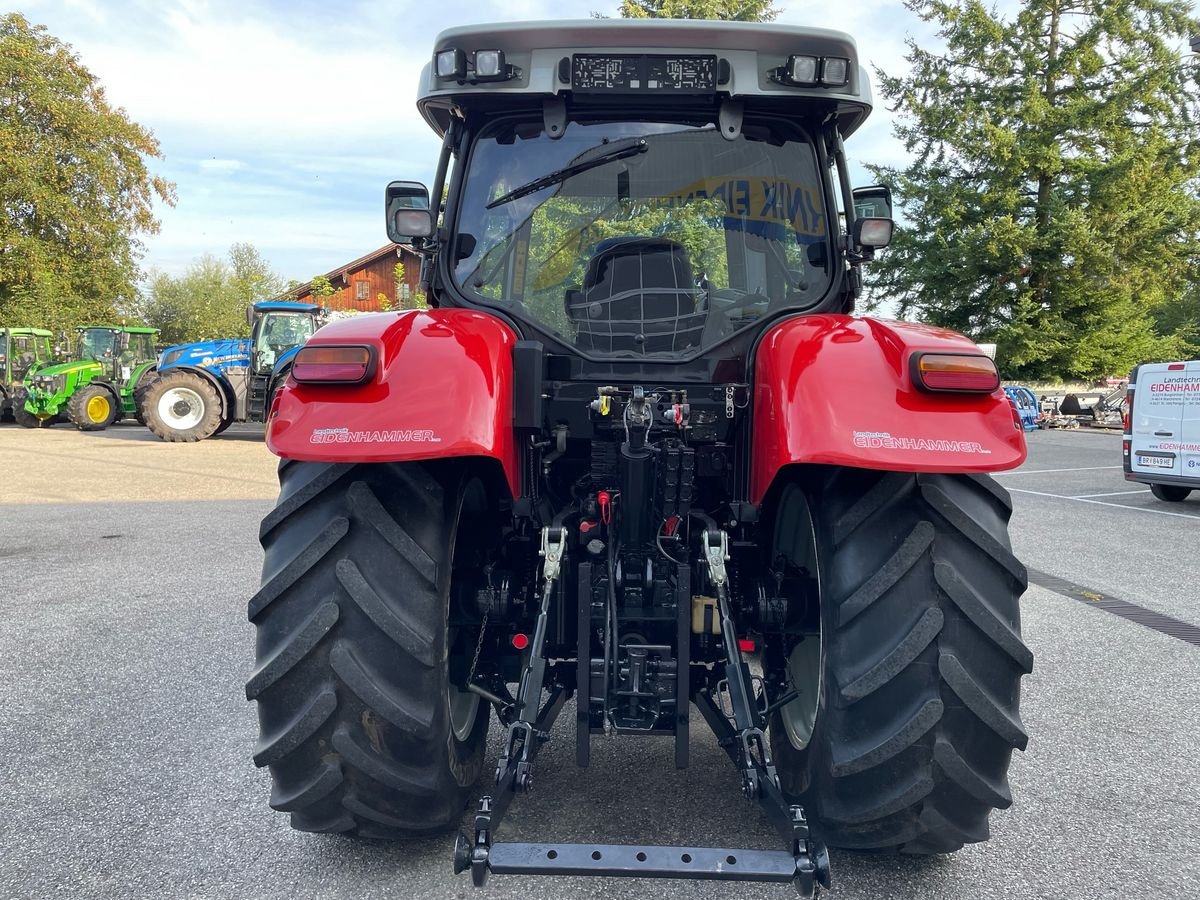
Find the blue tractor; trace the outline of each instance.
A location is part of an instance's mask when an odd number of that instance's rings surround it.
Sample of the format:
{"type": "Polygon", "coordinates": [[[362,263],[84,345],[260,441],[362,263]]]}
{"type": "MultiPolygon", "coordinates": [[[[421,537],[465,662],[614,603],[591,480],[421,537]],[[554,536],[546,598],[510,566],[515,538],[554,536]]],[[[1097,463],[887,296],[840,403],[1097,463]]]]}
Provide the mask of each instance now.
{"type": "Polygon", "coordinates": [[[219,340],[173,346],[164,351],[159,363],[158,378],[144,389],[138,398],[138,408],[149,429],[163,440],[173,442],[195,442],[221,432],[234,422],[262,423],[266,420],[273,398],[288,375],[295,353],[324,322],[328,311],[316,304],[272,301],[252,304],[246,312],[252,327],[251,338],[219,340]]]}

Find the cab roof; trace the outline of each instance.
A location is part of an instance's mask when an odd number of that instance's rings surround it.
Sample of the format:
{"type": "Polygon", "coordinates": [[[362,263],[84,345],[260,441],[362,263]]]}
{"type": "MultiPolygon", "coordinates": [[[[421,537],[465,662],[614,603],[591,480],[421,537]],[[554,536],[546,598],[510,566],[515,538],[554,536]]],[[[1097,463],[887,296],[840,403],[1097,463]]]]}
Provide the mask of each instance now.
{"type": "Polygon", "coordinates": [[[30,327],[12,327],[0,326],[0,332],[21,336],[53,337],[53,332],[45,329],[30,327]]]}
{"type": "Polygon", "coordinates": [[[97,324],[97,325],[76,326],[75,332],[80,333],[88,330],[97,329],[136,334],[150,334],[155,335],[159,333],[159,329],[139,326],[113,325],[97,324]]]}
{"type": "MultiPolygon", "coordinates": [[[[453,108],[495,94],[510,100],[523,95],[546,98],[573,95],[572,62],[575,54],[676,55],[716,55],[723,74],[714,91],[718,97],[818,101],[835,108],[841,133],[848,136],[864,122],[873,105],[868,75],[859,64],[855,41],[847,34],[829,29],[758,23],[668,19],[624,20],[582,20],[515,22],[457,27],[443,31],[437,38],[433,52],[460,49],[468,60],[478,50],[502,50],[512,77],[472,83],[472,79],[440,78],[429,62],[423,69],[419,84],[417,106],[434,131],[444,134],[453,108]],[[790,84],[777,76],[792,55],[848,59],[848,83],[838,86],[790,84]]],[[[666,90],[639,94],[669,105],[673,97],[666,90]]]]}
{"type": "Polygon", "coordinates": [[[253,304],[255,312],[268,312],[272,311],[289,312],[303,312],[315,314],[321,312],[324,308],[317,304],[298,302],[272,301],[266,301],[253,304]]]}

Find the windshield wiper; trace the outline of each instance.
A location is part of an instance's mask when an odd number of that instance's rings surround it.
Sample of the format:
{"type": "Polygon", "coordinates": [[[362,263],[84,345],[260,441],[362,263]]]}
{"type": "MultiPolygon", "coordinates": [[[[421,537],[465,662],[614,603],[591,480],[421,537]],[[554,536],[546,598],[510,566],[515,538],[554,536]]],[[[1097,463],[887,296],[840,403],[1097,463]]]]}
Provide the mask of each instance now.
{"type": "Polygon", "coordinates": [[[518,187],[487,204],[486,209],[491,209],[562,182],[569,178],[605,164],[646,152],[648,148],[647,142],[644,138],[631,145],[618,149],[614,149],[589,159],[556,170],[518,187]]]}

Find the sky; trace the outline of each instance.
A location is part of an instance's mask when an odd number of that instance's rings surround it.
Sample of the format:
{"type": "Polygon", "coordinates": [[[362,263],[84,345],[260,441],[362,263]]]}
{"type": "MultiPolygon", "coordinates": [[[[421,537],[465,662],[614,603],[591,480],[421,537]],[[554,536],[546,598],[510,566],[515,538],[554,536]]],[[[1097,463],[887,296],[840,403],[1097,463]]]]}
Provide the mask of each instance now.
{"type": "MultiPolygon", "coordinates": [[[[285,280],[305,281],[384,245],[382,190],[390,179],[432,182],[440,142],[415,111],[418,76],[442,28],[471,23],[588,17],[593,12],[616,16],[619,0],[442,0],[435,2],[329,2],[302,0],[27,0],[19,11],[69,45],[104,87],[109,101],[156,134],[163,155],[150,168],[177,185],[177,206],[157,206],[162,231],[145,237],[144,269],[179,274],[204,253],[223,257],[234,242],[251,242],[285,280]]],[[[871,3],[776,0],[780,23],[846,30],[857,39],[861,63],[894,74],[905,72],[905,36],[929,38],[930,28],[894,0],[871,3]]],[[[869,182],[861,163],[904,164],[904,148],[892,135],[892,119],[876,91],[875,113],[848,143],[856,185],[869,182]]]]}

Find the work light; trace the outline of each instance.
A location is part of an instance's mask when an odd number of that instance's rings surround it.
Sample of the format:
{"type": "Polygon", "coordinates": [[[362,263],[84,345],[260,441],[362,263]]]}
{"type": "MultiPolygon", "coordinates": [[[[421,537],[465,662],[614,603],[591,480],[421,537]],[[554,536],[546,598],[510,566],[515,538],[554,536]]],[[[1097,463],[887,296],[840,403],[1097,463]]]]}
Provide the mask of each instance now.
{"type": "Polygon", "coordinates": [[[499,50],[480,50],[475,53],[474,64],[476,78],[482,80],[501,78],[507,74],[504,51],[499,50]]]}
{"type": "Polygon", "coordinates": [[[444,50],[438,51],[435,57],[435,63],[436,73],[439,78],[463,78],[466,73],[466,59],[463,51],[456,48],[451,48],[444,50]]]}
{"type": "Polygon", "coordinates": [[[848,82],[849,68],[849,60],[844,58],[829,57],[822,59],[821,74],[821,82],[826,85],[835,86],[842,86],[848,82]]]}
{"type": "Polygon", "coordinates": [[[786,72],[787,80],[795,84],[806,85],[815,85],[818,80],[818,58],[811,56],[794,55],[789,57],[786,72]]]}

